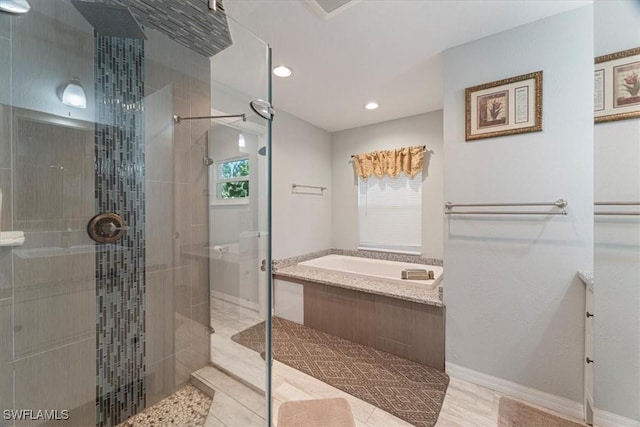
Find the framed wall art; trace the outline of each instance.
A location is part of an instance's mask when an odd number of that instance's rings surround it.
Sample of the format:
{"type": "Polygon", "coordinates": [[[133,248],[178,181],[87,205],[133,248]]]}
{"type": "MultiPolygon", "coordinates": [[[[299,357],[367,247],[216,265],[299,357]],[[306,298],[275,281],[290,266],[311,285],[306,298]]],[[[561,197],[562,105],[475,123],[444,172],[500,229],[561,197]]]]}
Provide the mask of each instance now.
{"type": "Polygon", "coordinates": [[[597,57],[595,61],[594,82],[594,111],[595,123],[636,118],[640,116],[640,47],[597,57]]]}
{"type": "Polygon", "coordinates": [[[542,131],[542,71],[535,72],[468,88],[465,91],[466,128],[465,137],[466,141],[539,131],[542,131]]]}

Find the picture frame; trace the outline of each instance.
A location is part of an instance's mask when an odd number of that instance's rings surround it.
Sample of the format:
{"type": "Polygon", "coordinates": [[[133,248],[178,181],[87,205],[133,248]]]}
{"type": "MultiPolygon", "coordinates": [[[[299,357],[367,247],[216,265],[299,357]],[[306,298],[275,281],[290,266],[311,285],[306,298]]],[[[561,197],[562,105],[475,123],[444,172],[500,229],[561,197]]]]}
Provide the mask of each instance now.
{"type": "Polygon", "coordinates": [[[640,47],[600,56],[595,58],[594,77],[594,120],[596,124],[606,122],[636,118],[640,117],[640,47]]]}
{"type": "Polygon", "coordinates": [[[542,131],[542,70],[531,73],[470,87],[465,89],[465,109],[466,117],[465,140],[470,141],[487,138],[542,131]]]}

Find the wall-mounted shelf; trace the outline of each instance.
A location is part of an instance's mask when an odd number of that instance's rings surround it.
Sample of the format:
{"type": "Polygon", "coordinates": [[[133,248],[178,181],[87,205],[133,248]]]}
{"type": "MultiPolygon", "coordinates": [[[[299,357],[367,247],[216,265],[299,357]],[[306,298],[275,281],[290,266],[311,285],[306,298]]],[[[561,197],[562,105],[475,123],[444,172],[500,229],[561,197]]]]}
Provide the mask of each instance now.
{"type": "Polygon", "coordinates": [[[21,246],[24,244],[25,240],[24,232],[20,231],[9,231],[7,232],[0,232],[0,247],[10,247],[21,246]]]}

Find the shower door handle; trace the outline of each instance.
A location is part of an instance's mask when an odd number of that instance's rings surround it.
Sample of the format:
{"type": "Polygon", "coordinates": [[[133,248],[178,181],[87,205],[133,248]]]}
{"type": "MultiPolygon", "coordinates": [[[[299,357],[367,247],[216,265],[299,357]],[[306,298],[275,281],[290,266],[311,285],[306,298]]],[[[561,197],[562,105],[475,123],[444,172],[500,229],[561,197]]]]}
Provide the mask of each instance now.
{"type": "Polygon", "coordinates": [[[264,259],[261,261],[260,270],[264,272],[266,271],[266,259],[264,259]]]}

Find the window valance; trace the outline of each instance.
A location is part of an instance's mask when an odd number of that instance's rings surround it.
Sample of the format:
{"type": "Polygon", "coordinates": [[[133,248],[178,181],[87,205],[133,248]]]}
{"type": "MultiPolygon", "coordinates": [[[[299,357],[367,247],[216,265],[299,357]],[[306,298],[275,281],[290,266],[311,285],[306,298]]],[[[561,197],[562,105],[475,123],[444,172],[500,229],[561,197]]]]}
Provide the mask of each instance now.
{"type": "Polygon", "coordinates": [[[384,150],[354,155],[353,160],[354,168],[357,175],[361,178],[366,180],[373,174],[380,179],[385,175],[396,177],[402,172],[413,179],[422,170],[424,161],[424,146],[416,146],[414,147],[407,147],[391,150],[384,150]]]}

